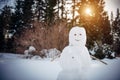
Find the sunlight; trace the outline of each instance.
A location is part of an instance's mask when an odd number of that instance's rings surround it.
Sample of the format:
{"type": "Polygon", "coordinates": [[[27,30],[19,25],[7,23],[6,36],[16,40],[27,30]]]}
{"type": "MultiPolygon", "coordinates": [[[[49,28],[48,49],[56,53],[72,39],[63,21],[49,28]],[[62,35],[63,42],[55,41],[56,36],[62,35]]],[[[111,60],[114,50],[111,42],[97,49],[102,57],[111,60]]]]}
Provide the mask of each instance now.
{"type": "Polygon", "coordinates": [[[91,11],[88,7],[86,10],[86,14],[90,14],[91,12],[91,11]]]}
{"type": "Polygon", "coordinates": [[[92,16],[92,12],[91,8],[86,8],[85,13],[90,16],[92,16]]]}

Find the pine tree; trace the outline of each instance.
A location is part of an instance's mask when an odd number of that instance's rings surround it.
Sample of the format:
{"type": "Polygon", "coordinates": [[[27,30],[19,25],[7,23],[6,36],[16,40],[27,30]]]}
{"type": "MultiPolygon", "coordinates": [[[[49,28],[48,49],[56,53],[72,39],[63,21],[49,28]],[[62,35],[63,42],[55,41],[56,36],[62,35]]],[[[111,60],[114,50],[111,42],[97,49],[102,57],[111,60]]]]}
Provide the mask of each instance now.
{"type": "MultiPolygon", "coordinates": [[[[0,14],[0,52],[2,52],[4,50],[4,34],[3,33],[4,31],[3,30],[4,27],[3,28],[2,15],[0,14]]],[[[0,12],[1,13],[1,12],[0,12]]]]}
{"type": "Polygon", "coordinates": [[[13,46],[12,45],[13,41],[12,41],[10,36],[9,35],[11,30],[12,22],[12,14],[11,7],[9,6],[5,6],[2,11],[1,15],[1,19],[2,33],[1,31],[2,35],[3,41],[4,39],[3,43],[4,41],[3,51],[6,52],[12,52],[13,46]],[[4,37],[5,38],[3,38],[3,37],[4,37]]]}
{"type": "Polygon", "coordinates": [[[72,6],[72,27],[75,23],[76,25],[75,14],[76,4],[76,0],[72,0],[73,5],[72,6]]]}
{"type": "Polygon", "coordinates": [[[114,50],[117,55],[120,55],[120,13],[118,8],[116,13],[117,13],[115,20],[114,20],[112,25],[113,29],[114,42],[113,45],[114,50]]]}
{"type": "Polygon", "coordinates": [[[104,0],[82,0],[80,1],[82,2],[78,3],[79,7],[78,13],[80,14],[79,21],[82,26],[84,26],[87,32],[87,37],[88,37],[87,41],[87,45],[89,49],[95,48],[93,47],[95,42],[96,42],[99,48],[98,47],[98,51],[96,51],[96,57],[98,56],[99,58],[103,58],[106,56],[103,53],[102,49],[103,50],[102,44],[103,45],[104,43],[109,44],[106,42],[110,42],[108,40],[110,39],[111,41],[110,31],[111,33],[110,23],[108,19],[108,15],[107,14],[104,10],[104,4],[105,4],[104,0]],[[86,11],[89,10],[89,12],[86,11]]]}
{"type": "Polygon", "coordinates": [[[60,0],[57,0],[57,6],[56,11],[57,9],[56,13],[58,13],[56,15],[58,19],[60,19],[59,14],[60,16],[60,0]]]}
{"type": "Polygon", "coordinates": [[[20,35],[23,29],[24,24],[23,17],[23,0],[17,0],[16,3],[15,8],[15,12],[12,19],[13,19],[14,26],[13,24],[14,27],[14,30],[16,30],[16,34],[19,35],[20,35]]]}
{"type": "Polygon", "coordinates": [[[44,10],[43,12],[44,8],[44,1],[42,0],[34,0],[33,8],[34,8],[33,12],[34,18],[33,16],[34,20],[38,20],[38,21],[42,22],[43,19],[42,19],[44,15],[44,10]]]}
{"type": "Polygon", "coordinates": [[[62,19],[66,17],[64,16],[65,14],[64,8],[65,2],[64,4],[65,0],[44,0],[46,1],[42,0],[37,0],[33,2],[36,3],[32,6],[34,6],[34,18],[35,20],[39,20],[39,22],[44,22],[49,24],[50,22],[50,24],[55,22],[54,21],[58,19],[62,19]]]}
{"type": "Polygon", "coordinates": [[[62,6],[60,7],[61,9],[61,17],[63,20],[64,10],[64,5],[65,1],[63,0],[61,0],[62,6]]]}
{"type": "Polygon", "coordinates": [[[54,16],[55,18],[54,11],[55,11],[54,7],[56,6],[57,0],[46,0],[45,4],[46,4],[45,8],[47,9],[44,10],[45,14],[45,22],[51,23],[54,22],[54,16]]]}
{"type": "Polygon", "coordinates": [[[59,20],[59,19],[63,18],[64,6],[63,8],[64,4],[63,5],[64,1],[62,0],[56,0],[56,6],[54,6],[54,14],[55,20],[59,20]],[[63,11],[62,12],[62,10],[63,10],[63,11]]]}
{"type": "Polygon", "coordinates": [[[26,24],[26,27],[30,26],[30,24],[33,18],[32,5],[33,7],[34,1],[32,0],[24,0],[23,3],[23,9],[22,7],[23,11],[22,9],[23,13],[23,22],[25,26],[26,24]]]}

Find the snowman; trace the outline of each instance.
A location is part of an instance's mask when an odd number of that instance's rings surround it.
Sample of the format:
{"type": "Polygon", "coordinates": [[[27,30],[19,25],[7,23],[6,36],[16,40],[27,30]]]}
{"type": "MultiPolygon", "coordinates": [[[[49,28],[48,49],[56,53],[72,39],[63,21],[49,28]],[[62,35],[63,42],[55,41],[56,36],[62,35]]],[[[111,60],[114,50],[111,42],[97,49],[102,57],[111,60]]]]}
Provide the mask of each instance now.
{"type": "Polygon", "coordinates": [[[79,27],[78,26],[74,27],[70,30],[69,35],[69,45],[64,48],[59,59],[60,64],[63,70],[66,71],[66,70],[69,71],[74,71],[72,70],[76,71],[80,71],[80,72],[84,70],[84,71],[88,68],[89,68],[91,63],[91,59],[87,48],[85,45],[86,45],[86,32],[84,28],[83,27],[79,27]]]}

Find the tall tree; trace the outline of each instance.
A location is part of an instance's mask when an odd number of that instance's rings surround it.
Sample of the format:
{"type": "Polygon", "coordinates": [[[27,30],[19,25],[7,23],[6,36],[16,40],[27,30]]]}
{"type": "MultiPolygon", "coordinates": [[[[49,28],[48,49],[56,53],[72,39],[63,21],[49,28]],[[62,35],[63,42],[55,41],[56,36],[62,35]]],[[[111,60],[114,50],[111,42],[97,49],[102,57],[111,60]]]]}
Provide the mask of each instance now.
{"type": "Polygon", "coordinates": [[[11,30],[12,22],[12,14],[11,7],[9,6],[5,6],[2,11],[1,16],[1,24],[2,28],[1,26],[2,32],[1,31],[2,35],[1,36],[4,41],[3,51],[6,52],[11,52],[12,50],[12,46],[13,48],[12,43],[12,41],[10,41],[11,36],[10,38],[9,34],[10,32],[9,31],[11,30]],[[3,39],[3,37],[4,37],[4,38],[3,39]]]}
{"type": "Polygon", "coordinates": [[[24,0],[23,5],[23,21],[25,25],[30,26],[29,24],[31,23],[33,16],[32,7],[34,3],[34,1],[32,0],[24,0]]]}
{"type": "Polygon", "coordinates": [[[110,40],[107,38],[111,38],[111,36],[109,36],[111,31],[110,24],[110,22],[109,22],[107,13],[104,10],[104,4],[105,4],[104,0],[80,0],[82,1],[78,4],[79,6],[79,8],[78,13],[80,14],[79,21],[81,24],[82,25],[86,28],[88,38],[87,43],[87,47],[88,45],[89,49],[92,49],[94,45],[95,41],[96,42],[99,48],[98,47],[98,52],[95,52],[99,54],[100,52],[101,57],[102,59],[104,56],[105,55],[101,55],[103,53],[102,50],[103,48],[102,47],[103,43],[107,43],[106,39],[107,41],[107,39],[110,40]]]}
{"type": "Polygon", "coordinates": [[[60,0],[57,0],[57,15],[56,15],[59,20],[60,10],[60,0]]]}
{"type": "Polygon", "coordinates": [[[24,4],[23,0],[17,0],[16,3],[15,8],[15,12],[13,16],[13,21],[14,25],[12,26],[14,26],[14,30],[16,30],[16,34],[20,35],[23,29],[24,24],[23,17],[24,19],[23,14],[23,4],[24,4]]]}
{"type": "MultiPolygon", "coordinates": [[[[2,15],[0,14],[0,44],[1,46],[0,46],[0,52],[2,52],[4,50],[4,35],[3,32],[4,32],[3,29],[4,27],[3,27],[2,15]]],[[[0,12],[1,13],[1,12],[0,12]]]]}
{"type": "Polygon", "coordinates": [[[45,21],[47,21],[49,23],[54,22],[54,17],[55,17],[54,13],[55,11],[54,7],[56,6],[57,2],[57,0],[46,0],[45,4],[46,4],[45,8],[47,9],[44,10],[45,14],[45,21]]]}
{"type": "Polygon", "coordinates": [[[120,55],[120,13],[118,8],[116,14],[117,14],[115,20],[114,20],[112,25],[113,29],[114,43],[113,45],[115,53],[118,55],[120,55]]]}
{"type": "Polygon", "coordinates": [[[75,23],[76,25],[75,20],[75,12],[76,4],[76,0],[72,0],[73,3],[72,8],[72,27],[75,23]]]}
{"type": "Polygon", "coordinates": [[[61,18],[63,19],[64,10],[64,6],[65,2],[64,0],[61,0],[61,4],[62,4],[60,8],[61,8],[61,18]]]}
{"type": "Polygon", "coordinates": [[[41,21],[41,23],[43,19],[42,19],[44,15],[44,10],[43,12],[44,8],[44,4],[45,5],[43,0],[34,0],[34,2],[33,9],[34,7],[33,11],[34,19],[37,20],[41,21]]]}
{"type": "MultiPolygon", "coordinates": [[[[56,13],[55,12],[56,9],[55,8],[58,2],[59,3],[59,0],[57,3],[57,0],[37,0],[33,2],[36,4],[33,5],[35,10],[34,11],[34,18],[40,21],[41,22],[45,22],[50,23],[54,22],[55,18],[56,14],[55,16],[56,13]]],[[[60,4],[58,4],[58,5],[59,5],[60,4]]]]}

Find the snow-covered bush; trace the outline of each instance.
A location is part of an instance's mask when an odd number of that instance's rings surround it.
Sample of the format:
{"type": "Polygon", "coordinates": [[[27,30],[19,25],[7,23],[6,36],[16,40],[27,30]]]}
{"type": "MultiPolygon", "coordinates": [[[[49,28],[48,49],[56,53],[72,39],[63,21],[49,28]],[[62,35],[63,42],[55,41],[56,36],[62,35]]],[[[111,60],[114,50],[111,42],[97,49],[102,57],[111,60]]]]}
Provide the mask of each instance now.
{"type": "Polygon", "coordinates": [[[29,53],[28,49],[27,51],[26,49],[24,52],[24,56],[25,54],[27,56],[29,53]]]}
{"type": "Polygon", "coordinates": [[[34,46],[29,46],[29,50],[28,48],[29,53],[35,52],[36,50],[34,46]]]}
{"type": "Polygon", "coordinates": [[[93,48],[90,50],[89,51],[91,54],[92,55],[96,57],[97,58],[101,59],[105,58],[105,53],[104,55],[103,48],[101,42],[94,42],[93,48]]]}
{"type": "Polygon", "coordinates": [[[44,54],[46,58],[53,58],[59,55],[61,52],[55,48],[51,49],[47,49],[49,50],[45,49],[41,50],[41,54],[44,54]]]}
{"type": "Polygon", "coordinates": [[[102,59],[106,57],[107,58],[112,59],[116,57],[116,55],[114,51],[113,50],[113,45],[107,44],[103,43],[105,44],[101,43],[99,44],[96,42],[94,42],[93,48],[89,49],[90,54],[100,59],[102,59]]]}
{"type": "Polygon", "coordinates": [[[105,58],[105,54],[103,52],[102,48],[98,48],[95,54],[94,55],[96,58],[103,59],[105,58]]]}
{"type": "Polygon", "coordinates": [[[94,47],[91,49],[89,51],[91,55],[95,55],[97,50],[98,50],[99,47],[98,46],[96,42],[94,42],[94,47]]]}
{"type": "Polygon", "coordinates": [[[52,58],[60,54],[61,52],[55,48],[51,49],[48,49],[48,54],[45,55],[49,58],[52,58]]]}
{"type": "Polygon", "coordinates": [[[46,54],[48,54],[48,50],[46,49],[42,49],[40,52],[41,57],[44,57],[42,58],[46,57],[46,54]]]}
{"type": "Polygon", "coordinates": [[[31,58],[33,54],[36,50],[37,49],[33,46],[29,46],[29,48],[28,49],[24,51],[24,54],[26,58],[31,58]]]}
{"type": "Polygon", "coordinates": [[[94,43],[94,47],[90,50],[89,51],[91,54],[98,58],[102,59],[106,57],[107,58],[112,59],[116,57],[115,54],[115,53],[112,48],[112,45],[107,44],[103,44],[100,48],[97,44],[98,43],[94,43]]]}
{"type": "Polygon", "coordinates": [[[106,58],[112,59],[116,57],[115,54],[116,53],[112,50],[112,46],[107,44],[103,44],[105,45],[102,45],[103,49],[103,52],[106,56],[106,58]]]}

